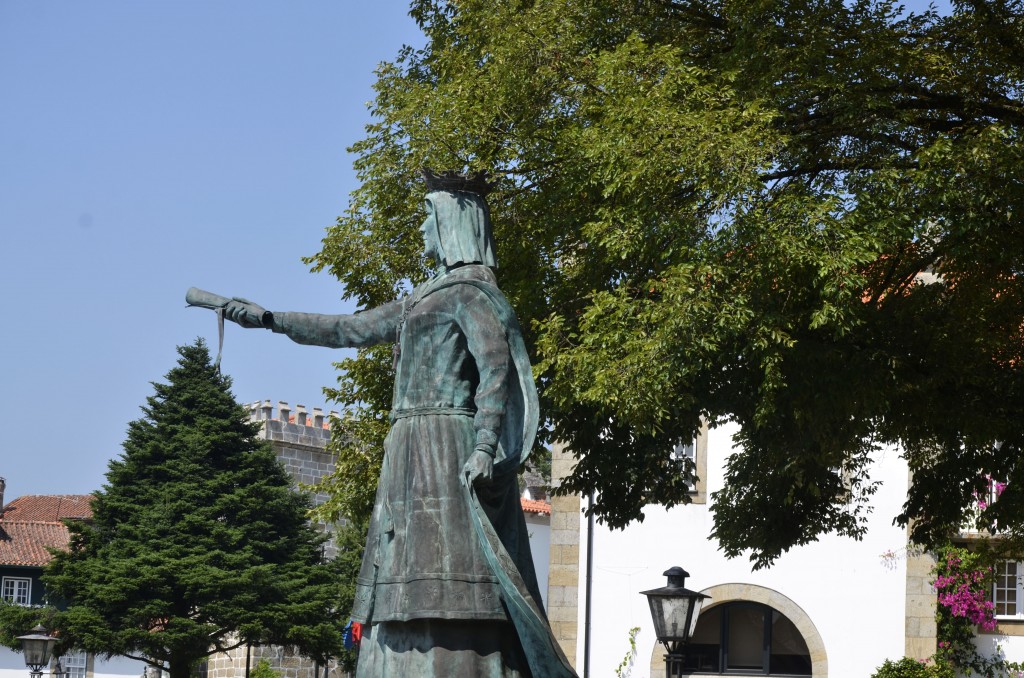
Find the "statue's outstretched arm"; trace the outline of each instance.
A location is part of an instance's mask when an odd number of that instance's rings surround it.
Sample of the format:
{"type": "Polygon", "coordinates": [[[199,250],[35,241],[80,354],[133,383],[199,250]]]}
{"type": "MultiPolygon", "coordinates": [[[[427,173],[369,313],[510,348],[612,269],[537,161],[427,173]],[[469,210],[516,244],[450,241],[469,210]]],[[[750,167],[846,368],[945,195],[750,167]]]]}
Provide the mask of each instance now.
{"type": "Polygon", "coordinates": [[[224,318],[247,328],[265,328],[288,336],[298,343],[336,348],[347,347],[363,347],[395,341],[397,329],[401,319],[407,298],[398,300],[355,314],[330,315],[292,312],[270,312],[255,303],[239,297],[229,298],[192,288],[185,297],[190,305],[223,310],[224,318]]]}
{"type": "Polygon", "coordinates": [[[385,343],[394,342],[406,300],[402,299],[354,314],[328,315],[294,312],[272,312],[269,328],[276,333],[285,334],[297,343],[335,348],[350,347],[360,348],[385,343]]]}

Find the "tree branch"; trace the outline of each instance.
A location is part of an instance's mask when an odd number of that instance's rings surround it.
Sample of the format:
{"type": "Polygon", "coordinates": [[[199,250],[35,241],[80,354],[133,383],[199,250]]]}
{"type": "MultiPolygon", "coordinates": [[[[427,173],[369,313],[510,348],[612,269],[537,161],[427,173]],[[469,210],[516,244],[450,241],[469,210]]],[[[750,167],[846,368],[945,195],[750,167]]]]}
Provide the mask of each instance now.
{"type": "Polygon", "coordinates": [[[688,15],[692,18],[701,21],[706,25],[724,32],[728,27],[728,23],[719,16],[708,11],[702,7],[695,6],[693,2],[668,0],[658,0],[658,3],[667,9],[674,12],[688,15]]]}
{"type": "Polygon", "coordinates": [[[145,656],[139,656],[125,653],[120,655],[133,660],[139,661],[159,669],[163,669],[163,663],[152,659],[145,656]]]}
{"type": "Polygon", "coordinates": [[[911,162],[899,162],[879,164],[858,162],[824,161],[810,166],[800,166],[761,175],[759,180],[766,182],[780,179],[801,177],[809,175],[816,175],[823,172],[836,171],[872,171],[894,166],[909,169],[915,168],[918,164],[911,162]]]}
{"type": "Polygon", "coordinates": [[[224,646],[218,643],[216,646],[218,650],[224,652],[228,652],[241,646],[246,644],[247,640],[241,638],[238,642],[228,646],[224,646]]]}

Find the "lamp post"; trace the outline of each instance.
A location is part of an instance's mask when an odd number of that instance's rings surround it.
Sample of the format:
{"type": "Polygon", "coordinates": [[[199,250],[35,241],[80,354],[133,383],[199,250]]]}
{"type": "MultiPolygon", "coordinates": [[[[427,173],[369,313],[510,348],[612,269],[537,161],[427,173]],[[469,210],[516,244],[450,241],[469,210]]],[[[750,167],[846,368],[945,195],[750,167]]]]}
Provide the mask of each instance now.
{"type": "Polygon", "coordinates": [[[683,650],[694,631],[702,605],[709,596],[684,588],[685,580],[689,574],[680,567],[674,566],[663,573],[667,578],[667,586],[640,592],[648,598],[657,638],[666,647],[666,678],[682,675],[684,657],[683,650]]]}
{"type": "Polygon", "coordinates": [[[42,625],[37,625],[32,630],[31,634],[17,637],[21,644],[25,662],[30,669],[30,673],[33,678],[40,678],[42,674],[42,668],[48,665],[56,638],[50,636],[42,625]]]}

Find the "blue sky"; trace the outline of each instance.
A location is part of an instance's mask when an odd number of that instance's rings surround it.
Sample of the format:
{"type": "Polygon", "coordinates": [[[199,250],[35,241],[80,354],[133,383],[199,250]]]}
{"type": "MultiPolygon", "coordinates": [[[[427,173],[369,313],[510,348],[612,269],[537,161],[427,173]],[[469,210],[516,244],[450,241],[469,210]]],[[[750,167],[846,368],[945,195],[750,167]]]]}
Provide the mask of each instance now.
{"type": "MultiPolygon", "coordinates": [[[[329,274],[312,274],[299,258],[317,252],[323,232],[345,208],[355,180],[347,147],[362,137],[376,64],[393,58],[403,44],[421,45],[423,40],[403,0],[303,0],[296,2],[148,2],[91,0],[83,3],[0,0],[0,279],[7,298],[0,364],[0,409],[7,423],[0,444],[0,477],[7,478],[7,499],[34,493],[86,493],[101,486],[108,460],[119,454],[128,423],[176,360],[175,347],[201,336],[216,345],[214,313],[185,307],[184,292],[193,285],[223,294],[246,296],[272,309],[338,312],[354,310],[340,302],[341,287],[329,274]]],[[[234,395],[243,402],[265,399],[323,407],[322,386],[333,382],[338,351],[297,345],[284,338],[228,324],[222,368],[234,378],[234,395]]]]}
{"type": "MultiPolygon", "coordinates": [[[[184,307],[184,292],[193,285],[222,294],[245,296],[271,309],[346,313],[355,309],[340,301],[341,287],[327,274],[311,274],[300,258],[317,252],[323,232],[345,208],[355,180],[347,147],[362,137],[376,64],[394,58],[402,45],[423,43],[404,0],[301,0],[290,2],[222,0],[53,2],[46,0],[0,0],[0,283],[7,292],[0,346],[0,411],[6,424],[0,443],[0,477],[7,478],[7,500],[25,494],[90,492],[101,486],[108,461],[119,454],[128,423],[176,360],[175,347],[201,336],[216,346],[216,324],[212,312],[184,307]]],[[[342,352],[297,345],[261,330],[244,330],[228,324],[222,368],[234,378],[234,393],[241,402],[269,399],[324,407],[321,388],[336,378],[331,365],[342,352]]]]}

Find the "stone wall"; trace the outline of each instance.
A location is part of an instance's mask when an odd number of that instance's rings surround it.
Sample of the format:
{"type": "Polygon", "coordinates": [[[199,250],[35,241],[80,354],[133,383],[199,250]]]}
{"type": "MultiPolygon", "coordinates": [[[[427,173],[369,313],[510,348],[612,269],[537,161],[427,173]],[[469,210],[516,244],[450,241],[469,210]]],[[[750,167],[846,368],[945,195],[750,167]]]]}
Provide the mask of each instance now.
{"type": "MultiPolygon", "coordinates": [[[[274,646],[255,646],[248,649],[250,671],[254,670],[259,662],[265,659],[276,673],[283,678],[347,678],[348,673],[341,671],[333,661],[325,668],[304,657],[297,655],[289,648],[274,646]]],[[[206,678],[243,678],[246,674],[246,656],[247,648],[241,647],[229,653],[218,655],[207,664],[206,678]]]]}
{"type": "Polygon", "coordinates": [[[936,562],[934,554],[908,546],[906,553],[905,647],[906,656],[921,660],[930,658],[937,650],[937,627],[935,617],[936,596],[932,583],[933,578],[932,570],[936,562]]]}
{"type": "MultiPolygon", "coordinates": [[[[920,660],[930,659],[937,649],[936,594],[932,585],[933,581],[932,571],[937,561],[935,555],[911,544],[910,539],[910,525],[907,532],[905,587],[905,656],[920,660]]],[[[913,483],[913,472],[907,472],[907,487],[913,483]]]]}
{"type": "MultiPolygon", "coordinates": [[[[547,602],[549,622],[553,633],[565,654],[574,667],[578,669],[576,661],[578,634],[580,555],[580,518],[581,504],[579,496],[556,496],[551,497],[550,561],[547,602]]],[[[557,487],[563,479],[571,473],[575,460],[562,444],[556,442],[552,451],[552,487],[557,487]]]]}

